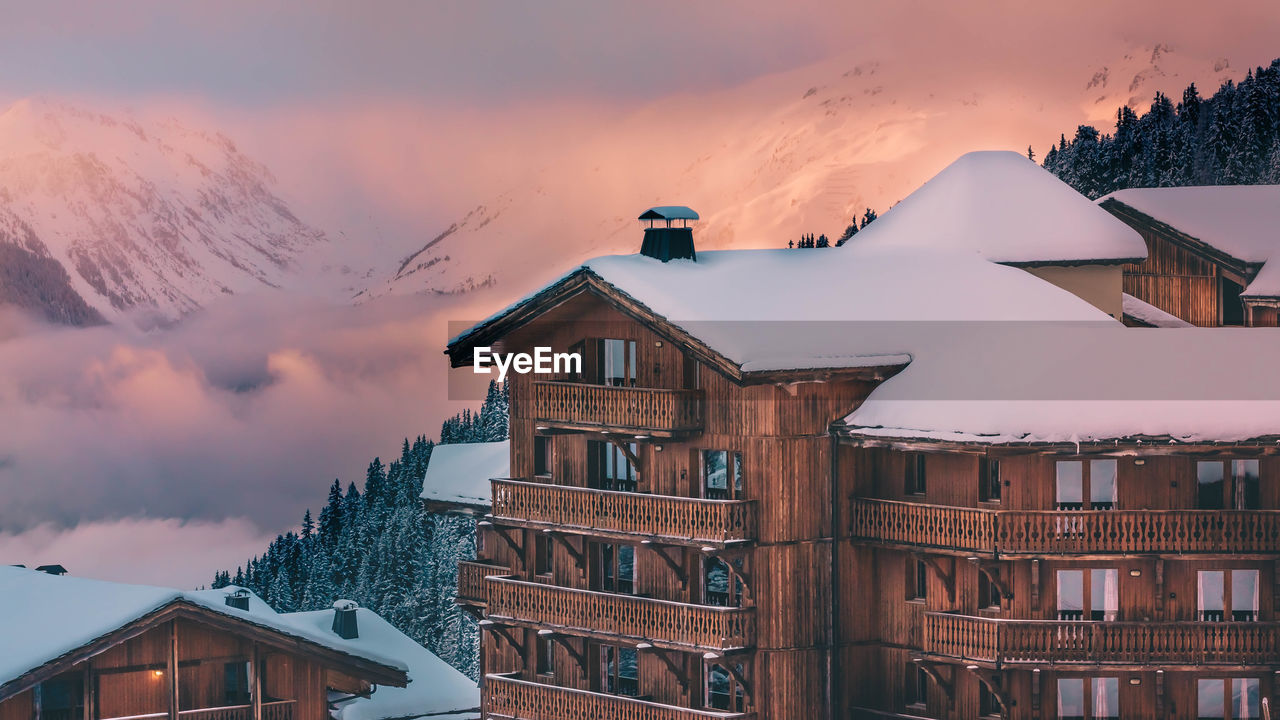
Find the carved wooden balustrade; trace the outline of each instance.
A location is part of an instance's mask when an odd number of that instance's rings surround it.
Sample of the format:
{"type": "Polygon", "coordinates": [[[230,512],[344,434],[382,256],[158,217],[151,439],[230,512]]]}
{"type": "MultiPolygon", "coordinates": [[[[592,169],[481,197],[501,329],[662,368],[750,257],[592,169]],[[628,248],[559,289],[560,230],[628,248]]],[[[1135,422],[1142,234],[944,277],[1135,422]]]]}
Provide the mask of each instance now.
{"type": "Polygon", "coordinates": [[[458,566],[458,576],[457,601],[472,604],[483,604],[485,600],[485,593],[484,578],[495,575],[508,575],[513,572],[506,567],[471,561],[459,561],[458,566]]]}
{"type": "Polygon", "coordinates": [[[486,717],[519,718],[523,720],[750,720],[755,717],[754,713],[733,713],[686,708],[661,704],[634,698],[585,691],[520,680],[509,676],[489,674],[485,677],[483,687],[483,708],[486,717]]]}
{"type": "MultiPolygon", "coordinates": [[[[237,705],[181,710],[177,715],[184,720],[251,720],[253,716],[253,705],[237,705]]],[[[293,720],[296,700],[281,700],[262,703],[262,720],[293,720]]],[[[151,720],[169,717],[167,712],[152,713],[111,718],[102,720],[151,720]]],[[[76,719],[80,718],[83,714],[76,714],[76,719]]],[[[43,717],[50,717],[47,713],[43,717]]]]}
{"type": "Polygon", "coordinates": [[[897,545],[928,547],[955,551],[1007,555],[1182,553],[1280,553],[1280,510],[1076,510],[1052,511],[1001,510],[939,506],[897,501],[858,499],[853,504],[851,533],[856,537],[897,545]]]}
{"type": "Polygon", "coordinates": [[[1263,666],[1280,662],[1280,622],[1125,622],[998,619],[930,612],[925,614],[922,652],[926,654],[979,662],[1006,664],[1119,664],[1129,666],[1171,665],[1181,666],[1214,664],[1263,666]]]}
{"type": "Polygon", "coordinates": [[[703,427],[702,392],[698,390],[678,390],[608,386],[604,385],[547,381],[533,381],[532,386],[532,401],[531,414],[538,423],[566,428],[609,431],[667,436],[697,431],[703,427]]]}
{"type": "Polygon", "coordinates": [[[752,647],[755,642],[755,608],[728,608],[680,603],[626,595],[573,589],[501,577],[490,577],[485,581],[487,618],[525,622],[544,628],[558,627],[585,635],[622,638],[636,642],[648,642],[660,647],[724,651],[752,647]]]}
{"type": "Polygon", "coordinates": [[[588,489],[494,478],[492,482],[492,514],[495,519],[530,527],[545,527],[568,531],[642,536],[667,542],[692,545],[729,543],[752,540],[756,533],[755,501],[724,501],[588,489]]]}

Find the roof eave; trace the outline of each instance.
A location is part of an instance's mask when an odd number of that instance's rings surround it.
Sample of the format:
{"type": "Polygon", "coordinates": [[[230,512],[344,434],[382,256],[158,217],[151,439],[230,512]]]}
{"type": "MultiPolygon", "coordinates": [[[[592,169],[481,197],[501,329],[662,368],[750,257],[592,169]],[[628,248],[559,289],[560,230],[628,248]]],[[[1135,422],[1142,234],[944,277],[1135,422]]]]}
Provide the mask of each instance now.
{"type": "Polygon", "coordinates": [[[971,439],[955,440],[910,435],[910,431],[904,430],[902,435],[860,433],[858,427],[840,424],[835,428],[842,442],[856,446],[975,453],[984,453],[990,450],[1020,450],[1029,452],[1082,454],[1091,453],[1107,453],[1155,455],[1180,453],[1214,452],[1235,448],[1255,449],[1267,455],[1280,454],[1280,433],[1239,440],[1221,441],[1202,440],[1186,441],[1167,435],[1154,436],[1140,435],[1072,441],[992,440],[971,439]]]}

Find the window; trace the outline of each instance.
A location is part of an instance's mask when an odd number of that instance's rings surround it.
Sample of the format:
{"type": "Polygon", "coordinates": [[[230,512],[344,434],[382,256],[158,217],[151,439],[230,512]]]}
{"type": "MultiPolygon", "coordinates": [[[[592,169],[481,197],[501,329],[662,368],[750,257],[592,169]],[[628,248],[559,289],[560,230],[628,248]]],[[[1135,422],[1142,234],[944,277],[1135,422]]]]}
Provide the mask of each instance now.
{"type": "Polygon", "coordinates": [[[928,681],[928,676],[918,663],[908,661],[905,665],[903,684],[904,703],[908,707],[921,707],[927,705],[928,681]]]}
{"type": "Polygon", "coordinates": [[[1197,716],[1200,720],[1239,719],[1255,720],[1261,717],[1260,682],[1258,678],[1214,678],[1197,680],[1197,716]]]}
{"type": "Polygon", "coordinates": [[[980,608],[1000,608],[1002,599],[999,589],[996,584],[992,582],[987,574],[979,569],[978,574],[978,603],[980,608]]]}
{"type": "Polygon", "coordinates": [[[742,453],[719,450],[702,450],[703,498],[724,500],[729,499],[744,499],[744,486],[742,462],[742,453]]]}
{"type": "Polygon", "coordinates": [[[84,695],[83,672],[69,672],[38,685],[40,716],[43,720],[81,720],[84,716],[84,695]]]}
{"type": "Polygon", "coordinates": [[[551,475],[551,438],[547,436],[543,436],[539,435],[534,437],[534,475],[548,477],[551,475]]]}
{"type": "Polygon", "coordinates": [[[1094,459],[1087,462],[1080,460],[1056,461],[1056,506],[1058,510],[1111,510],[1117,505],[1117,461],[1113,459],[1094,459]]]}
{"type": "Polygon", "coordinates": [[[742,713],[747,711],[745,689],[738,678],[745,678],[745,664],[737,663],[732,666],[733,673],[727,666],[720,664],[726,661],[707,662],[705,668],[706,706],[717,710],[742,713]]]}
{"type": "Polygon", "coordinates": [[[1198,461],[1197,466],[1197,491],[1198,507],[1202,509],[1260,509],[1259,476],[1259,462],[1256,458],[1227,461],[1198,461]]]}
{"type": "Polygon", "coordinates": [[[600,569],[599,576],[599,590],[616,593],[629,594],[634,593],[635,548],[627,545],[608,543],[600,543],[599,548],[600,569]]]}
{"type": "Polygon", "coordinates": [[[1000,460],[992,458],[981,458],[979,465],[979,500],[983,502],[997,502],[1001,501],[1002,483],[1000,472],[1000,460]]]}
{"type": "Polygon", "coordinates": [[[607,693],[634,697],[639,694],[639,668],[637,650],[630,648],[602,645],[601,652],[602,676],[604,680],[602,690],[607,693]]]}
{"type": "Polygon", "coordinates": [[[638,448],[636,443],[626,444],[627,451],[612,443],[601,441],[588,441],[588,486],[598,489],[629,492],[635,492],[638,487],[638,476],[636,468],[627,455],[636,456],[638,448]]]}
{"type": "Polygon", "coordinates": [[[541,675],[554,675],[554,644],[550,637],[539,634],[536,637],[535,645],[536,657],[536,672],[541,675]]]}
{"type": "Polygon", "coordinates": [[[1197,576],[1197,616],[1200,621],[1219,622],[1229,620],[1239,622],[1257,621],[1259,617],[1259,570],[1228,570],[1198,571],[1197,576]]]}
{"type": "Polygon", "coordinates": [[[910,453],[905,456],[906,463],[905,469],[904,492],[909,495],[924,495],[926,491],[925,455],[921,453],[910,453]]]}
{"type": "Polygon", "coordinates": [[[687,354],[683,356],[683,380],[682,387],[689,390],[700,389],[700,374],[698,361],[691,355],[687,354]]]}
{"type": "Polygon", "coordinates": [[[1118,619],[1119,595],[1118,589],[1119,577],[1118,569],[1103,569],[1073,570],[1058,570],[1056,574],[1057,586],[1057,616],[1059,620],[1078,620],[1113,621],[1118,619]]]}
{"type": "Polygon", "coordinates": [[[631,387],[636,386],[637,370],[636,345],[635,340],[605,339],[602,343],[602,357],[603,383],[610,386],[631,387]]]}
{"type": "Polygon", "coordinates": [[[224,664],[224,692],[223,703],[228,706],[243,705],[248,704],[251,700],[248,680],[249,662],[233,662],[224,664]]]}
{"type": "Polygon", "coordinates": [[[1000,716],[1002,713],[1002,708],[997,698],[990,690],[985,682],[979,682],[979,715],[984,717],[995,716],[1000,716]]]}
{"type": "Polygon", "coordinates": [[[551,542],[547,535],[539,532],[535,537],[534,549],[535,553],[534,563],[536,575],[551,575],[553,567],[552,558],[551,542]]]}
{"type": "Polygon", "coordinates": [[[928,569],[926,563],[914,557],[908,557],[906,564],[907,586],[907,600],[925,600],[927,596],[928,569]]]}
{"type": "MultiPolygon", "coordinates": [[[[717,557],[705,556],[702,561],[703,567],[703,602],[708,605],[723,607],[741,607],[743,598],[743,585],[740,579],[730,572],[729,568],[725,561],[717,557]]],[[[735,561],[740,565],[743,561],[739,559],[735,561]]]]}
{"type": "Polygon", "coordinates": [[[1057,683],[1057,710],[1059,720],[1119,720],[1119,678],[1060,678],[1057,683]]]}

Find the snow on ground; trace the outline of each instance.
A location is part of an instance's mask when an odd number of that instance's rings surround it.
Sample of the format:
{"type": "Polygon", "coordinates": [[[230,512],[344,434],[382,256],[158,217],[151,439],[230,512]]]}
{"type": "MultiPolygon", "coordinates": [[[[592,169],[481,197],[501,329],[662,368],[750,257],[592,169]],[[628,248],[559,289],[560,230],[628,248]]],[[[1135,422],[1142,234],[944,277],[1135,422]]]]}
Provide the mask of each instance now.
{"type": "Polygon", "coordinates": [[[510,476],[509,441],[437,445],[433,448],[424,479],[421,496],[424,500],[486,506],[491,502],[490,478],[504,478],[510,476]]]}
{"type": "MultiPolygon", "coordinates": [[[[404,688],[380,686],[370,697],[348,700],[339,704],[333,715],[338,720],[386,720],[424,716],[447,718],[474,718],[479,716],[480,694],[477,684],[392,626],[372,611],[360,607],[357,611],[358,638],[351,642],[401,659],[408,667],[409,685],[404,688]]],[[[330,632],[333,615],[332,609],[288,614],[283,617],[289,622],[314,632],[330,632]]]]}
{"type": "Polygon", "coordinates": [[[994,443],[1103,441],[1138,436],[1169,436],[1182,441],[1237,441],[1280,435],[1280,383],[1275,383],[1275,359],[1280,357],[1280,330],[1257,328],[1142,329],[1121,327],[1020,325],[1016,330],[987,326],[971,332],[962,328],[936,333],[914,349],[912,364],[874,391],[866,402],[844,420],[858,435],[943,439],[994,443]]]}
{"type": "Polygon", "coordinates": [[[408,668],[405,660],[372,644],[342,639],[327,629],[318,630],[305,623],[292,622],[289,615],[280,615],[255,596],[251,596],[251,608],[247,611],[226,606],[225,595],[236,588],[200,591],[183,591],[167,588],[109,582],[71,576],[57,576],[16,567],[0,567],[0,673],[0,684],[10,681],[41,665],[172,603],[184,601],[295,637],[311,641],[351,655],[403,670],[408,668]]]}
{"type": "Polygon", "coordinates": [[[1153,327],[1166,328],[1182,328],[1193,327],[1193,325],[1159,308],[1129,294],[1123,292],[1122,297],[1123,314],[1132,317],[1153,327]]]}
{"type": "Polygon", "coordinates": [[[910,246],[973,251],[994,262],[1025,264],[1052,262],[1116,261],[1146,257],[1147,247],[1137,232],[1022,155],[1007,151],[981,151],[964,154],[847,242],[844,248],[910,246]]]}
{"type": "MultiPolygon", "coordinates": [[[[1210,186],[1134,189],[1121,190],[1099,199],[1099,203],[1114,199],[1234,257],[1248,263],[1266,263],[1280,256],[1280,185],[1260,185],[1256,186],[1210,186]]],[[[1280,268],[1264,267],[1246,290],[1245,295],[1268,297],[1280,297],[1280,268]]]]}

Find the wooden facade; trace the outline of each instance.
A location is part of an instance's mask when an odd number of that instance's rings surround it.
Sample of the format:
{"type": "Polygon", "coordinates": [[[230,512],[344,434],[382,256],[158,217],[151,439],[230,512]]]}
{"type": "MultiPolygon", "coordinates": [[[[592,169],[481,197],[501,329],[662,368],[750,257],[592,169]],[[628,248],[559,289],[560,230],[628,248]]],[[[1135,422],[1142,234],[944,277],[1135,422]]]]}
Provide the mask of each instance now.
{"type": "MultiPolygon", "coordinates": [[[[493,480],[494,508],[481,524],[483,558],[460,568],[459,601],[482,618],[482,694],[486,717],[527,719],[744,717],[772,720],[861,717],[1070,718],[1077,694],[1087,698],[1079,717],[1199,718],[1216,688],[1261,699],[1275,692],[1280,626],[1280,460],[1273,445],[1147,450],[1136,446],[1013,448],[865,441],[837,426],[893,368],[758,377],[726,368],[704,347],[600,286],[571,278],[476,342],[509,352],[589,348],[583,374],[560,377],[510,375],[511,477],[493,480]],[[1260,480],[1240,491],[1220,489],[1221,505],[1210,506],[1197,463],[1255,459],[1260,480]],[[589,351],[603,339],[623,354],[610,360],[622,373],[602,380],[589,351]],[[1076,463],[1084,498],[1064,500],[1057,479],[1060,462],[1076,463]],[[1217,586],[1226,608],[1203,605],[1217,586]]],[[[450,347],[454,364],[469,364],[465,342],[450,347]]]]}
{"type": "Polygon", "coordinates": [[[1234,325],[1277,327],[1277,298],[1241,298],[1240,294],[1256,276],[1262,265],[1237,259],[1171,226],[1157,220],[1113,198],[1100,205],[1140,233],[1149,248],[1147,260],[1124,265],[1124,292],[1197,326],[1207,327],[1234,325]]]}
{"type": "Polygon", "coordinates": [[[373,682],[403,686],[407,681],[402,671],[357,658],[186,603],[174,603],[0,686],[0,720],[324,720],[329,717],[328,691],[367,692],[373,682]]]}

